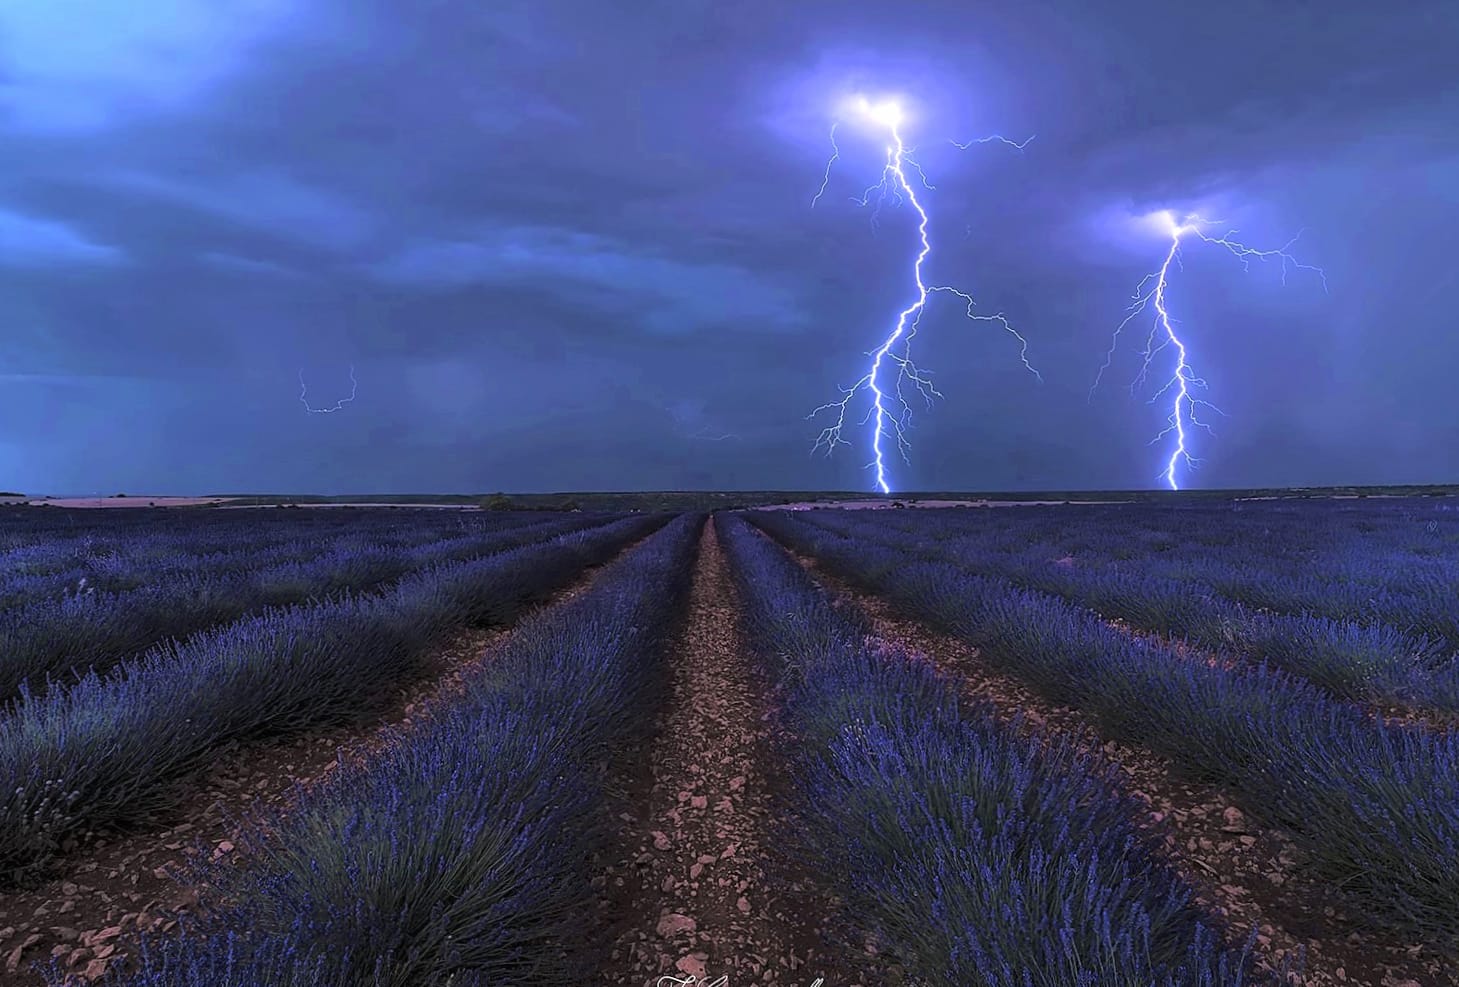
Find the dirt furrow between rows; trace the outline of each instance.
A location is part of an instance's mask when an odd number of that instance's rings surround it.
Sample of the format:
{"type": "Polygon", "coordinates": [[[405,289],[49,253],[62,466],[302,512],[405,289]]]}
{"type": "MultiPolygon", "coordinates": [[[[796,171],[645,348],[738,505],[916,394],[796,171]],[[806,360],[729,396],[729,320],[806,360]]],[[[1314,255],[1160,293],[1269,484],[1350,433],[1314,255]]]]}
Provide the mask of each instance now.
{"type": "Polygon", "coordinates": [[[602,904],[616,936],[599,982],[620,987],[685,983],[770,984],[848,984],[869,982],[846,969],[845,948],[825,943],[822,934],[834,905],[776,848],[776,813],[785,782],[774,753],[773,714],[766,687],[741,638],[737,596],[711,520],[702,537],[685,623],[669,652],[670,689],[657,736],[639,763],[643,771],[618,817],[620,857],[605,868],[602,904]]]}
{"type": "Polygon", "coordinates": [[[179,783],[183,790],[172,813],[152,826],[125,833],[91,832],[54,877],[34,888],[0,894],[0,987],[36,987],[45,981],[30,969],[35,961],[55,957],[81,981],[99,978],[109,966],[125,962],[127,948],[140,932],[171,929],[198,902],[198,890],[185,877],[200,863],[232,854],[244,821],[263,811],[286,805],[338,767],[339,760],[366,760],[379,748],[390,730],[411,725],[459,689],[463,676],[472,668],[491,661],[519,624],[535,613],[564,603],[590,589],[604,565],[589,567],[574,583],[521,613],[510,626],[467,630],[431,657],[425,673],[401,685],[364,718],[352,724],[322,728],[299,736],[223,746],[207,772],[179,783]]]}
{"type": "Polygon", "coordinates": [[[1365,984],[1374,987],[1415,987],[1459,983],[1443,971],[1443,960],[1421,944],[1396,942],[1366,928],[1331,884],[1311,873],[1300,849],[1280,830],[1262,825],[1245,815],[1220,788],[1183,777],[1172,760],[1146,749],[1103,738],[1090,720],[1074,708],[1052,704],[1015,677],[990,666],[972,646],[896,615],[888,602],[850,586],[807,557],[796,554],[797,561],[834,592],[857,603],[872,619],[877,637],[885,647],[923,656],[942,672],[958,677],[969,700],[991,702],[997,716],[1009,722],[1021,715],[1023,728],[1043,736],[1066,734],[1118,766],[1125,777],[1124,789],[1149,807],[1144,827],[1160,835],[1170,861],[1196,890],[1197,899],[1227,921],[1236,941],[1257,929],[1257,968],[1270,971],[1286,957],[1306,954],[1302,985],[1365,984]]]}

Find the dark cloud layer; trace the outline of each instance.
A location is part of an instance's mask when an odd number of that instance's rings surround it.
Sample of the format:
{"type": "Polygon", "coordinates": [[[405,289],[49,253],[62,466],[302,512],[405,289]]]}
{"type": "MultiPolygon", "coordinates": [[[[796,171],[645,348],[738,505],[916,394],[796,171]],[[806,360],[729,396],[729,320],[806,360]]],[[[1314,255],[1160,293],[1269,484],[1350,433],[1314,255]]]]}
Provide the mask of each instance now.
{"type": "Polygon", "coordinates": [[[933,185],[929,277],[973,290],[983,313],[1001,311],[1027,336],[1042,385],[1020,368],[1016,340],[935,296],[916,343],[944,398],[916,416],[911,464],[892,468],[901,488],[1057,488],[1155,485],[1163,411],[1128,390],[1148,324],[1129,329],[1099,390],[1086,396],[1134,286],[1159,261],[1164,243],[1140,217],[1160,209],[1203,211],[1267,246],[1303,230],[1301,256],[1326,269],[1330,287],[1193,246],[1170,292],[1221,417],[1196,441],[1205,466],[1190,482],[1210,486],[1454,481],[1459,469],[1453,232],[1459,219],[1459,7],[1447,2],[1167,2],[871,3],[663,0],[618,4],[376,0],[10,0],[0,21],[0,486],[43,491],[867,487],[864,429],[829,460],[810,451],[823,422],[805,416],[852,381],[907,294],[915,231],[906,207],[872,214],[851,201],[877,175],[879,138],[847,126],[823,199],[812,209],[842,99],[854,90],[901,95],[912,112],[905,128],[933,185]],[[310,415],[298,399],[301,369],[316,405],[347,397],[354,366],[359,396],[336,415],[310,415]],[[1025,149],[947,143],[992,133],[1035,138],[1025,149]]]}

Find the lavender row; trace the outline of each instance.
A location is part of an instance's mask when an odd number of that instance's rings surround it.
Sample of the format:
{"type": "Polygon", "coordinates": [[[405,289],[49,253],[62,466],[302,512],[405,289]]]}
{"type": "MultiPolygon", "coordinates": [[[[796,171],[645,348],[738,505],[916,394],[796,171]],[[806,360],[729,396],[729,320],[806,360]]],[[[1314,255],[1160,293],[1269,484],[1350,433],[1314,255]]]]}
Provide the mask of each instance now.
{"type": "Polygon", "coordinates": [[[246,522],[180,531],[158,519],[151,527],[127,527],[126,537],[65,539],[39,543],[0,559],[0,610],[71,592],[117,592],[161,581],[236,568],[242,551],[255,558],[251,567],[305,560],[329,547],[360,543],[412,544],[479,531],[502,531],[535,520],[522,515],[443,518],[438,512],[411,512],[406,518],[395,512],[373,511],[363,513],[350,525],[301,524],[292,512],[251,512],[246,522]]]}
{"type": "Polygon", "coordinates": [[[958,565],[925,561],[891,547],[840,537],[787,516],[765,513],[755,523],[802,551],[809,552],[844,577],[887,597],[904,611],[977,647],[985,658],[1026,679],[1050,698],[1079,707],[1109,734],[1165,753],[1190,773],[1223,786],[1254,816],[1289,831],[1317,866],[1349,894],[1357,913],[1396,930],[1416,934],[1450,949],[1459,941],[1459,736],[1375,722],[1361,708],[1334,700],[1310,684],[1263,667],[1231,669],[1183,659],[1163,645],[1127,636],[1061,600],[967,572],[958,565]]]}
{"type": "Polygon", "coordinates": [[[497,531],[486,531],[404,548],[357,544],[330,551],[310,561],[284,563],[254,571],[247,568],[248,555],[238,558],[239,570],[191,581],[180,580],[124,592],[67,596],[0,613],[0,700],[9,700],[28,691],[47,691],[53,678],[68,682],[89,671],[105,671],[124,659],[169,638],[180,637],[264,609],[345,592],[369,590],[433,564],[496,553],[604,523],[601,519],[568,517],[497,531]]]}
{"type": "Polygon", "coordinates": [[[180,530],[200,530],[212,525],[237,523],[238,518],[214,510],[108,511],[46,507],[42,509],[0,505],[0,562],[13,550],[40,543],[64,539],[103,536],[124,536],[130,532],[157,528],[161,524],[180,530]]]}
{"type": "MultiPolygon", "coordinates": [[[[1453,574],[1453,561],[1459,546],[1459,511],[1450,500],[1399,499],[1390,501],[1277,503],[1229,502],[1208,505],[1170,504],[1069,505],[1000,511],[992,525],[982,511],[941,511],[942,515],[987,533],[995,527],[1009,546],[1034,541],[1056,541],[1073,552],[1094,552],[1111,559],[1199,564],[1237,548],[1262,558],[1263,568],[1294,572],[1318,563],[1400,587],[1427,583],[1433,575],[1453,574]],[[1366,563],[1375,556],[1391,557],[1402,565],[1403,571],[1386,574],[1366,563]],[[1421,575],[1411,584],[1410,570],[1421,575]]],[[[923,512],[908,513],[906,523],[917,523],[923,512]]]]}
{"type": "Polygon", "coordinates": [[[466,678],[462,693],[413,729],[396,733],[373,763],[346,766],[286,813],[271,813],[241,844],[245,867],[216,866],[198,877],[218,889],[217,907],[179,935],[148,940],[135,972],[108,974],[107,987],[217,987],[294,984],[315,987],[414,987],[425,984],[556,985],[589,981],[600,959],[592,878],[610,837],[602,822],[605,754],[644,741],[662,702],[664,645],[682,603],[702,517],[683,516],[603,572],[589,591],[527,622],[489,664],[466,678]]]}
{"type": "Polygon", "coordinates": [[[279,562],[259,567],[269,557],[254,558],[247,549],[235,554],[229,569],[194,581],[169,582],[120,593],[82,593],[0,613],[0,697],[13,697],[24,680],[36,685],[48,674],[61,674],[72,668],[104,667],[166,637],[182,635],[269,605],[280,605],[331,592],[366,589],[431,562],[505,549],[594,523],[590,518],[560,518],[554,521],[501,528],[431,527],[422,538],[398,539],[408,550],[393,551],[389,542],[375,544],[350,538],[336,543],[336,549],[303,562],[279,562]],[[428,543],[430,534],[456,531],[458,536],[428,543]]]}
{"type": "Polygon", "coordinates": [[[1255,612],[1214,593],[1200,583],[1173,580],[1147,574],[1081,566],[1052,566],[1043,560],[998,558],[958,553],[964,565],[1086,606],[1105,616],[1120,618],[1138,628],[1188,639],[1208,649],[1235,653],[1253,662],[1265,662],[1309,680],[1341,698],[1459,714],[1459,655],[1426,636],[1407,633],[1387,623],[1311,614],[1296,615],[1255,612]]]}
{"type": "Polygon", "coordinates": [[[295,733],[357,715],[393,683],[419,669],[431,649],[461,627],[507,621],[529,603],[567,583],[587,565],[603,561],[666,521],[647,515],[482,558],[432,566],[405,579],[387,592],[275,609],[124,662],[120,674],[106,679],[91,673],[69,689],[23,699],[0,722],[0,875],[11,882],[36,874],[60,852],[67,838],[85,828],[142,820],[164,807],[173,789],[168,783],[205,764],[212,750],[227,741],[277,733],[295,733]]]}
{"type": "Polygon", "coordinates": [[[987,550],[978,538],[961,538],[946,531],[948,519],[928,518],[891,526],[833,517],[829,511],[803,516],[805,522],[861,541],[891,546],[924,559],[952,562],[968,570],[1005,579],[1020,586],[1064,598],[1108,618],[1118,618],[1139,629],[1180,637],[1219,652],[1232,652],[1253,663],[1264,662],[1304,678],[1344,699],[1459,714],[1459,658],[1422,636],[1410,635],[1384,623],[1306,615],[1267,614],[1253,611],[1216,594],[1208,585],[1153,576],[1141,571],[1091,564],[1082,558],[1051,559],[1047,549],[1033,549],[1014,554],[987,550]]]}
{"type": "Polygon", "coordinates": [[[1277,614],[1354,621],[1366,627],[1384,623],[1410,637],[1429,637],[1451,655],[1459,649],[1459,552],[1459,514],[1432,508],[1423,513],[1373,510],[1308,511],[1290,520],[1268,508],[1242,511],[1124,505],[1013,512],[992,526],[980,512],[940,511],[897,522],[912,534],[969,537],[987,552],[1013,555],[1035,565],[1063,558],[1074,564],[1200,587],[1201,591],[1230,605],[1277,614]],[[1383,520],[1398,515],[1402,524],[1383,520]]]}
{"type": "Polygon", "coordinates": [[[1100,564],[1129,564],[1169,578],[1209,580],[1237,602],[1283,612],[1304,612],[1331,605],[1351,614],[1376,594],[1429,596],[1459,591],[1459,513],[1442,504],[1404,510],[1348,507],[1339,509],[1309,506],[1298,512],[1266,505],[1235,504],[1219,508],[1123,504],[1024,509],[999,513],[995,523],[982,511],[950,510],[912,513],[892,522],[910,531],[935,529],[944,533],[975,537],[989,550],[1016,552],[1025,548],[1100,564]]]}
{"type": "Polygon", "coordinates": [[[1032,983],[1080,985],[1237,985],[1247,981],[1244,955],[1225,947],[1181,878],[1156,856],[1154,839],[1137,828],[1138,805],[1119,791],[1115,772],[1061,740],[1035,741],[1014,724],[999,724],[990,708],[963,704],[956,685],[921,661],[869,648],[864,617],[836,607],[821,588],[778,547],[735,516],[721,525],[753,637],[765,655],[777,655],[787,725],[797,742],[791,754],[805,847],[820,873],[832,875],[850,913],[865,922],[883,952],[892,954],[919,984],[1017,987],[1032,983]]]}

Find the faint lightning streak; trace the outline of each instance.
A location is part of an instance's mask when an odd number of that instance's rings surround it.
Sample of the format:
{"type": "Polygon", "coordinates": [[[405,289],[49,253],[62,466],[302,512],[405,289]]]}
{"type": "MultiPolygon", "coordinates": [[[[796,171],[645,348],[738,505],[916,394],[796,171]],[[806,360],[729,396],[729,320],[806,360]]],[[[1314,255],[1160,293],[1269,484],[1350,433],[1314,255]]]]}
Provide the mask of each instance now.
{"type": "Polygon", "coordinates": [[[344,405],[354,401],[357,393],[357,383],[354,366],[350,365],[351,392],[349,396],[338,401],[334,406],[317,408],[311,406],[307,398],[307,389],[302,368],[298,375],[301,388],[299,399],[309,413],[318,414],[330,414],[341,410],[344,405]]]}
{"type": "MultiPolygon", "coordinates": [[[[1002,314],[977,315],[972,295],[950,286],[926,284],[922,268],[932,248],[928,233],[929,216],[907,176],[907,167],[915,170],[925,189],[933,189],[920,165],[910,155],[899,130],[900,108],[893,104],[870,105],[863,99],[860,103],[862,112],[888,129],[892,139],[880,180],[854,200],[865,207],[876,193],[876,205],[872,218],[874,226],[882,204],[890,195],[896,205],[909,202],[917,216],[919,249],[913,264],[913,278],[917,289],[915,301],[899,313],[894,328],[878,347],[866,354],[872,358],[870,370],[850,387],[841,389],[842,399],[818,406],[807,418],[835,408],[836,420],[820,432],[812,452],[824,446],[829,456],[839,444],[851,444],[842,437],[851,403],[864,388],[872,393],[871,406],[858,424],[872,423],[872,461],[867,468],[875,468],[876,486],[881,493],[890,493],[883,444],[884,437],[893,437],[904,461],[910,463],[910,446],[906,434],[913,416],[903,389],[908,381],[916,387],[930,408],[933,398],[942,396],[930,379],[911,359],[910,342],[915,336],[931,292],[949,292],[966,302],[966,315],[970,320],[995,322],[1019,341],[1021,363],[1041,381],[1042,377],[1027,359],[1028,341],[1011,326],[1002,314]],[[891,394],[882,388],[881,374],[885,361],[898,368],[891,394]],[[893,393],[900,410],[887,407],[893,393]],[[892,352],[901,342],[900,352],[892,352]]],[[[1032,138],[1018,143],[996,135],[954,145],[965,150],[973,144],[997,141],[1022,149],[1032,138]]],[[[829,182],[830,168],[839,155],[834,124],[831,133],[833,152],[815,199],[819,199],[829,182]]]]}
{"type": "Polygon", "coordinates": [[[742,437],[737,433],[727,432],[717,428],[710,422],[702,422],[702,405],[694,402],[681,403],[677,406],[667,405],[663,406],[679,429],[678,434],[685,440],[694,441],[721,442],[738,440],[742,437]],[[695,421],[701,422],[693,432],[687,431],[695,421]]]}
{"type": "Polygon", "coordinates": [[[1326,293],[1329,286],[1323,269],[1300,262],[1288,252],[1301,236],[1301,231],[1278,249],[1256,249],[1232,238],[1238,231],[1233,229],[1220,236],[1209,236],[1200,228],[1217,223],[1191,215],[1180,225],[1166,212],[1171,234],[1171,245],[1160,267],[1139,282],[1126,315],[1113,332],[1111,343],[1089,393],[1090,399],[1110,366],[1122,331],[1131,321],[1153,307],[1156,317],[1142,354],[1141,370],[1131,384],[1132,393],[1147,380],[1154,355],[1171,346],[1177,355],[1171,375],[1149,400],[1149,404],[1174,391],[1168,425],[1151,440],[1151,445],[1174,432],[1175,443],[1160,475],[1172,490],[1180,490],[1176,469],[1182,463],[1193,471],[1201,462],[1189,452],[1187,426],[1212,429],[1196,416],[1196,408],[1207,408],[1225,416],[1218,407],[1191,394],[1193,389],[1207,390],[1207,382],[1195,373],[1189,361],[1189,349],[1177,333],[1165,300],[1172,263],[1179,267],[1182,238],[1191,233],[1203,242],[1220,246],[1239,259],[1247,272],[1252,260],[1281,260],[1281,283],[1285,285],[1291,268],[1316,272],[1326,293]],[[1165,336],[1157,345],[1157,336],[1165,336]]]}
{"type": "Polygon", "coordinates": [[[691,440],[700,440],[714,442],[718,442],[736,440],[740,438],[736,433],[719,433],[712,429],[711,426],[706,425],[695,432],[685,436],[691,440]]]}
{"type": "Polygon", "coordinates": [[[811,202],[812,209],[824,193],[829,181],[830,173],[833,164],[839,157],[839,148],[836,143],[835,134],[839,121],[831,126],[829,137],[833,152],[826,165],[822,182],[811,202]]]}

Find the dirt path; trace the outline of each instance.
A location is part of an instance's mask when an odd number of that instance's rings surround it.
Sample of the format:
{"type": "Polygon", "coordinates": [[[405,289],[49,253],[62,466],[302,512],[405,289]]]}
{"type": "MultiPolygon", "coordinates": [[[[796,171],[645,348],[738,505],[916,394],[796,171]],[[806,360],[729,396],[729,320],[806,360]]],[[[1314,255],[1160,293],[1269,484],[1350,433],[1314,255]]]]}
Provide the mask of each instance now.
{"type": "Polygon", "coordinates": [[[316,783],[335,769],[339,758],[365,759],[379,746],[386,729],[410,725],[459,688],[464,673],[490,660],[522,621],[537,611],[559,605],[589,589],[603,566],[587,568],[574,583],[520,614],[510,627],[464,631],[431,658],[425,673],[403,684],[366,717],[354,725],[323,728],[294,738],[220,747],[210,771],[179,783],[185,790],[175,810],[154,826],[123,834],[102,832],[87,835],[58,867],[55,877],[30,890],[0,893],[0,987],[38,987],[44,980],[29,969],[34,962],[54,956],[81,979],[94,979],[125,958],[126,947],[139,931],[168,930],[197,902],[197,892],[182,877],[195,862],[232,854],[241,819],[266,808],[289,804],[299,789],[316,783]]]}
{"type": "Polygon", "coordinates": [[[1229,922],[1237,939],[1256,928],[1258,965],[1268,969],[1285,955],[1306,952],[1304,986],[1362,984],[1371,987],[1438,987],[1459,982],[1431,949],[1365,931],[1330,884],[1306,871],[1303,852],[1283,832],[1248,819],[1221,788],[1184,779],[1169,758],[1139,747],[1103,739],[1092,722],[1076,709],[1050,703],[1013,676],[994,669],[972,646],[895,615],[887,602],[848,585],[805,556],[796,559],[833,592],[855,601],[873,620],[876,636],[888,647],[924,656],[942,671],[960,678],[968,698],[992,702],[1001,720],[1024,716],[1024,729],[1045,736],[1057,733],[1078,737],[1084,747],[1117,764],[1126,778],[1122,787],[1149,806],[1149,828],[1163,834],[1169,860],[1196,890],[1196,899],[1229,922]]]}
{"type": "Polygon", "coordinates": [[[773,753],[768,694],[740,636],[738,598],[711,520],[702,536],[686,620],[669,654],[672,683],[659,734],[644,757],[645,772],[620,828],[620,859],[607,869],[605,905],[618,932],[608,964],[598,982],[626,987],[727,981],[728,987],[753,984],[810,985],[820,976],[828,986],[870,982],[847,970],[845,947],[823,944],[821,931],[833,906],[777,853],[773,827],[783,783],[773,753]]]}

